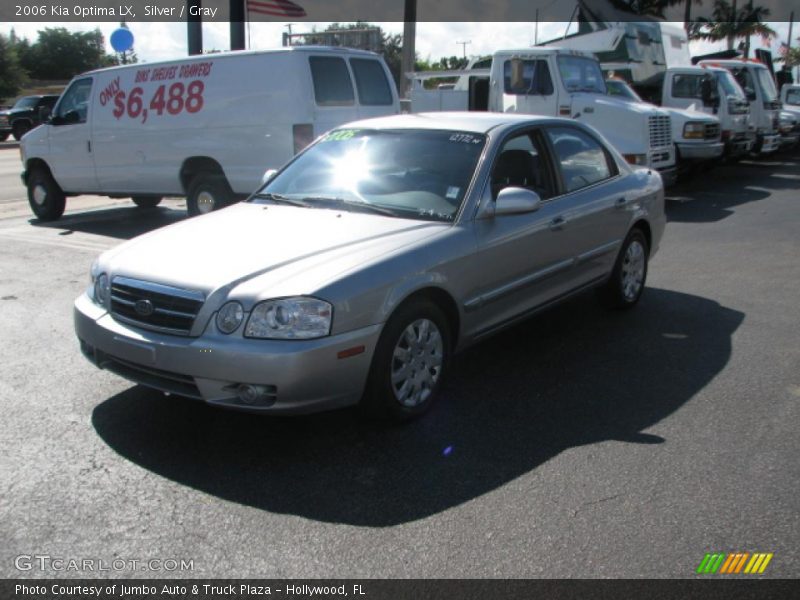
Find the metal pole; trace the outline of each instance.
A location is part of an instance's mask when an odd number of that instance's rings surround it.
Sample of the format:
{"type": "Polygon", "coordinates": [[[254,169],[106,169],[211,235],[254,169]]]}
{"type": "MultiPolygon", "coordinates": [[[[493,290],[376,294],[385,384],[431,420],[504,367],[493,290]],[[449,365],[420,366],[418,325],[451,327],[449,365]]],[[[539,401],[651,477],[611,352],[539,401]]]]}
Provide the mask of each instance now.
{"type": "Polygon", "coordinates": [[[539,9],[537,8],[535,12],[535,28],[534,45],[538,45],[538,35],[539,13],[539,9]]]}
{"type": "Polygon", "coordinates": [[[245,0],[229,0],[230,16],[230,46],[231,50],[243,50],[246,48],[245,39],[245,23],[246,17],[245,0]]]}
{"type": "Polygon", "coordinates": [[[202,19],[200,15],[201,0],[187,0],[187,38],[188,54],[193,55],[202,54],[203,50],[202,31],[202,19]],[[197,14],[194,15],[190,14],[193,12],[197,14]],[[194,11],[190,10],[194,8],[194,11]]]}
{"type": "Polygon", "coordinates": [[[415,56],[415,42],[416,14],[417,4],[416,0],[405,0],[404,15],[403,45],[401,59],[401,73],[400,77],[401,87],[400,93],[402,98],[408,98],[410,94],[411,80],[406,74],[414,70],[415,56]]]}

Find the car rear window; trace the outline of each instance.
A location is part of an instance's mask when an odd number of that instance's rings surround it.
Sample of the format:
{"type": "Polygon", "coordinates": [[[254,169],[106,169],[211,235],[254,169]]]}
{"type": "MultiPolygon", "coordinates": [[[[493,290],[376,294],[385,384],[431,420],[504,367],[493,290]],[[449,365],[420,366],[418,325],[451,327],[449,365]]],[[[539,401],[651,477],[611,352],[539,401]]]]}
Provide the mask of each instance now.
{"type": "Polygon", "coordinates": [[[350,63],[355,77],[359,101],[363,105],[391,105],[393,101],[391,90],[381,63],[376,60],[366,59],[350,59],[350,63]]]}
{"type": "Polygon", "coordinates": [[[351,78],[344,59],[337,57],[310,57],[309,59],[312,75],[316,103],[321,106],[344,106],[354,104],[354,96],[351,78]]]}

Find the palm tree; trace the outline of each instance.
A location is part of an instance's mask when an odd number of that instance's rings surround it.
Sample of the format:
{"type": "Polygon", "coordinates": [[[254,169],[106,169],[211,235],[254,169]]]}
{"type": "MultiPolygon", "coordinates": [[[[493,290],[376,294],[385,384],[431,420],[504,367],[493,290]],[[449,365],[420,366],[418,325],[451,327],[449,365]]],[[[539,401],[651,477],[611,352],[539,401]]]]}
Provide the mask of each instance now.
{"type": "Polygon", "coordinates": [[[715,0],[714,8],[712,13],[714,20],[698,19],[701,24],[700,30],[696,32],[697,38],[714,41],[726,40],[728,49],[732,50],[737,39],[745,38],[745,56],[749,55],[749,38],[753,35],[759,35],[766,39],[771,39],[777,35],[775,31],[763,22],[769,14],[769,9],[762,7],[754,7],[752,0],[747,5],[737,9],[735,0],[732,5],[726,0],[715,0]]]}

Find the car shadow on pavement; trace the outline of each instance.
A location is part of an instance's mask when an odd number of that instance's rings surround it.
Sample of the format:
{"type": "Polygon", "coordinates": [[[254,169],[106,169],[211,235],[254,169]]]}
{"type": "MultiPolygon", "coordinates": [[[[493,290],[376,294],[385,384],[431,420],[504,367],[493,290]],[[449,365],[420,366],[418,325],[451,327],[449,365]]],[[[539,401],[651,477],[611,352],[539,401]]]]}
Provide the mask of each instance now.
{"type": "Polygon", "coordinates": [[[627,443],[670,444],[670,440],[646,431],[686,404],[724,368],[731,356],[731,338],[745,315],[702,297],[660,289],[648,289],[637,309],[626,312],[608,311],[598,306],[589,293],[473,347],[456,358],[440,402],[424,418],[398,427],[361,420],[353,409],[297,418],[272,418],[218,409],[135,386],[101,403],[93,410],[92,421],[99,436],[119,455],[160,476],[223,499],[269,511],[328,522],[383,527],[425,518],[483,495],[531,471],[568,448],[611,440],[627,443]]]}
{"type": "Polygon", "coordinates": [[[135,207],[121,206],[91,212],[66,214],[59,220],[50,222],[32,219],[28,222],[33,226],[61,230],[65,230],[60,234],[67,235],[75,231],[126,240],[151,231],[183,220],[187,218],[185,210],[160,207],[149,209],[143,209],[135,207]]]}

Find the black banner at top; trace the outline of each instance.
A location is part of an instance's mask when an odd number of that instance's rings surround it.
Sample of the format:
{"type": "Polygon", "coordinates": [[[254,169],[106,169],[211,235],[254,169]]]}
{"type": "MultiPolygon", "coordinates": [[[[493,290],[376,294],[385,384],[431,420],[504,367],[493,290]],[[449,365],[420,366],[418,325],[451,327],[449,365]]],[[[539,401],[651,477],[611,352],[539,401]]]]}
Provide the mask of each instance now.
{"type": "MultiPolygon", "coordinates": [[[[422,22],[565,22],[577,19],[579,12],[587,20],[605,22],[663,20],[685,21],[685,0],[665,0],[3,0],[0,4],[0,22],[113,22],[184,21],[195,17],[210,22],[229,22],[232,14],[240,14],[242,2],[248,21],[303,22],[338,22],[351,21],[396,22],[403,21],[406,8],[416,3],[416,20],[422,22]]],[[[756,0],[752,6],[766,10],[756,14],[764,21],[788,21],[793,11],[800,19],[800,0],[756,0]]],[[[701,4],[691,3],[691,19],[727,20],[714,13],[715,3],[708,1],[701,4]]],[[[741,0],[737,9],[737,20],[749,20],[748,15],[755,15],[745,0],[741,0]]]]}

